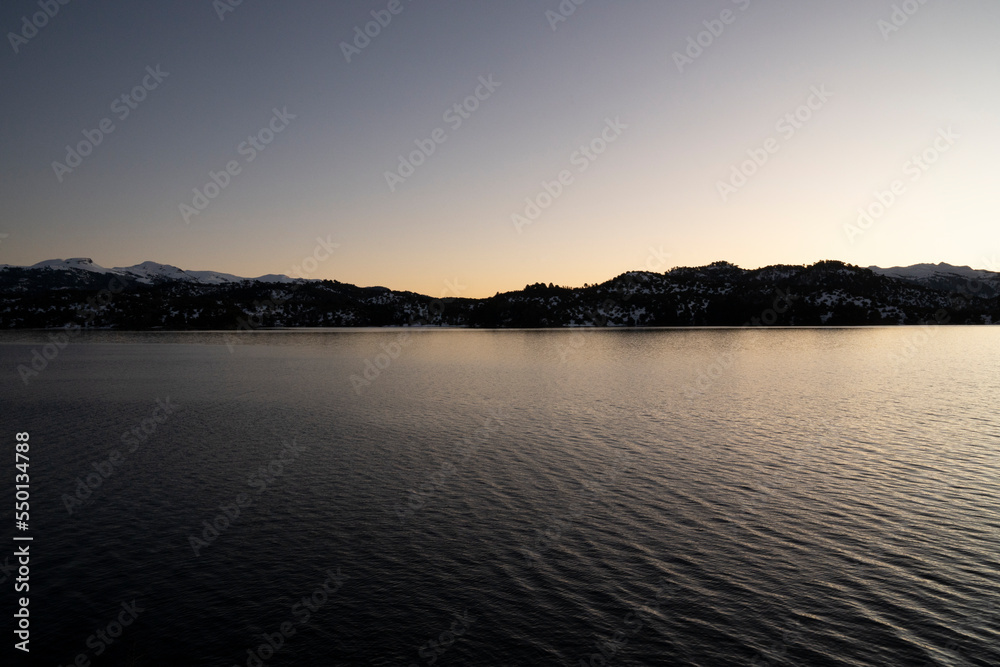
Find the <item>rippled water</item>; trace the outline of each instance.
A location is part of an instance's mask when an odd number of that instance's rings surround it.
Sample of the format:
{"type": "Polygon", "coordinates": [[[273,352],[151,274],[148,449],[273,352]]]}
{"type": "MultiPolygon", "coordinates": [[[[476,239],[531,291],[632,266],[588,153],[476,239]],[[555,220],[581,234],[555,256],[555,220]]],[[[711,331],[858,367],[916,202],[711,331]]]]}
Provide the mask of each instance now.
{"type": "Polygon", "coordinates": [[[31,431],[33,664],[71,664],[81,652],[96,665],[256,665],[260,654],[272,665],[999,665],[1000,655],[1000,330],[957,327],[936,329],[571,331],[379,331],[153,334],[99,334],[74,340],[24,385],[16,369],[44,349],[45,334],[9,334],[0,339],[4,432],[31,431]],[[135,619],[114,638],[123,607],[134,601],[135,619]]]}

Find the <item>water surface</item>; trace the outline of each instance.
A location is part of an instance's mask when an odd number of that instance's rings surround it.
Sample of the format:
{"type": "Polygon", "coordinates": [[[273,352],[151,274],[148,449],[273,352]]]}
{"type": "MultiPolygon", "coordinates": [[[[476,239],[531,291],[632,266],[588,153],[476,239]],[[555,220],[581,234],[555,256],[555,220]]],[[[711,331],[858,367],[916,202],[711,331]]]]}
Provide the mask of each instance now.
{"type": "Polygon", "coordinates": [[[392,330],[228,333],[101,333],[76,337],[25,384],[17,373],[48,340],[44,332],[5,334],[0,341],[5,432],[31,432],[33,659],[68,665],[82,652],[97,665],[253,665],[269,652],[264,634],[280,645],[268,665],[1000,665],[1000,448],[1000,332],[985,327],[822,330],[420,331],[392,330]],[[109,646],[97,637],[133,599],[143,611],[109,646]],[[82,503],[71,499],[89,474],[99,484],[82,503]]]}

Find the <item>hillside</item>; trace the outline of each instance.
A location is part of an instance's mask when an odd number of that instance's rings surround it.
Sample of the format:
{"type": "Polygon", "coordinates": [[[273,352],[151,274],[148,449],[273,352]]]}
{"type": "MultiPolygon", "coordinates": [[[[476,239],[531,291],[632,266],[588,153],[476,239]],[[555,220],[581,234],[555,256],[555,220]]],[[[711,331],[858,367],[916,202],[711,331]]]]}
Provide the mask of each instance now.
{"type": "Polygon", "coordinates": [[[924,285],[917,279],[828,260],[810,266],[776,265],[747,271],[724,261],[701,267],[677,267],[665,273],[628,272],[598,285],[571,288],[540,284],[482,299],[434,299],[428,296],[376,287],[360,287],[335,281],[295,280],[282,275],[251,279],[210,272],[190,272],[151,263],[109,271],[91,263],[80,267],[81,260],[52,260],[63,264],[0,268],[0,328],[53,328],[73,325],[134,330],[159,329],[249,329],[279,327],[330,327],[439,325],[481,327],[676,326],[821,326],[917,324],[921,323],[988,324],[1000,322],[1000,298],[992,287],[997,274],[966,278],[959,275],[924,285]]]}

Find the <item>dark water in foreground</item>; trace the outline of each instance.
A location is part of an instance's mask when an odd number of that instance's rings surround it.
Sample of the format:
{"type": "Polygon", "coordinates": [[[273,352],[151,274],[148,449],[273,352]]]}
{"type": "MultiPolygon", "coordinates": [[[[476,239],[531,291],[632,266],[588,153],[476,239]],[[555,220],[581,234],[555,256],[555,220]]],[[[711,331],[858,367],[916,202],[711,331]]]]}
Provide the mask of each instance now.
{"type": "MultiPolygon", "coordinates": [[[[250,334],[229,350],[224,334],[105,334],[73,342],[25,385],[15,371],[45,342],[45,334],[0,337],[4,434],[30,431],[32,488],[31,661],[16,664],[70,665],[81,653],[94,665],[259,665],[359,665],[1000,665],[1000,329],[958,327],[938,329],[647,331],[584,331],[291,332],[250,334]]],[[[6,509],[5,544],[14,535],[11,512],[6,509]]],[[[7,509],[13,496],[9,479],[2,489],[7,509]]]]}

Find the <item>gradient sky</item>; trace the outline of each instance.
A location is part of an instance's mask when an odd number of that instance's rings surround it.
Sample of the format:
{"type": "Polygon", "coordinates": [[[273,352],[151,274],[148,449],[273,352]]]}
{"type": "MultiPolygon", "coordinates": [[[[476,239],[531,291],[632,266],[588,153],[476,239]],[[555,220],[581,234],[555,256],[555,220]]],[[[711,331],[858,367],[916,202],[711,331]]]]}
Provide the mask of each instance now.
{"type": "Polygon", "coordinates": [[[246,0],[221,17],[212,2],[167,3],[144,0],[68,3],[15,52],[10,38],[39,7],[37,0],[9,0],[0,10],[0,83],[1,263],[27,265],[46,259],[85,256],[109,268],[152,260],[195,270],[217,270],[245,276],[287,272],[313,254],[320,236],[340,246],[308,276],[441,295],[484,296],[541,281],[567,285],[600,282],[629,269],[661,270],[724,259],[746,267],[837,259],[864,266],[941,262],[1000,270],[1000,188],[997,183],[1000,148],[1000,4],[993,0],[902,2],[914,13],[889,33],[895,1],[586,1],[552,29],[560,1],[401,0],[402,11],[348,63],[341,48],[390,1],[338,3],[246,0]],[[448,139],[392,193],[384,175],[440,127],[448,139]],[[204,210],[186,223],[179,208],[233,159],[242,169],[204,210]],[[115,128],[60,182],[52,167],[106,117],[115,128]],[[511,219],[566,169],[573,179],[533,223],[518,230],[511,219]],[[251,163],[237,147],[268,124],[276,107],[296,116],[251,163]],[[111,106],[157,66],[169,75],[121,120],[111,106]],[[766,144],[777,151],[724,201],[717,185],[766,144]],[[455,129],[444,112],[469,97],[491,75],[500,86],[455,129]],[[628,126],[583,172],[577,149],[600,136],[609,118],[628,126]],[[858,235],[845,230],[896,181],[896,199],[858,235]],[[793,133],[777,122],[809,101],[812,87],[830,92],[793,133]],[[706,47],[680,70],[676,56],[700,35],[706,47]],[[921,168],[907,162],[926,152],[936,161],[921,168]],[[727,10],[730,24],[711,23],[727,10]]]}

